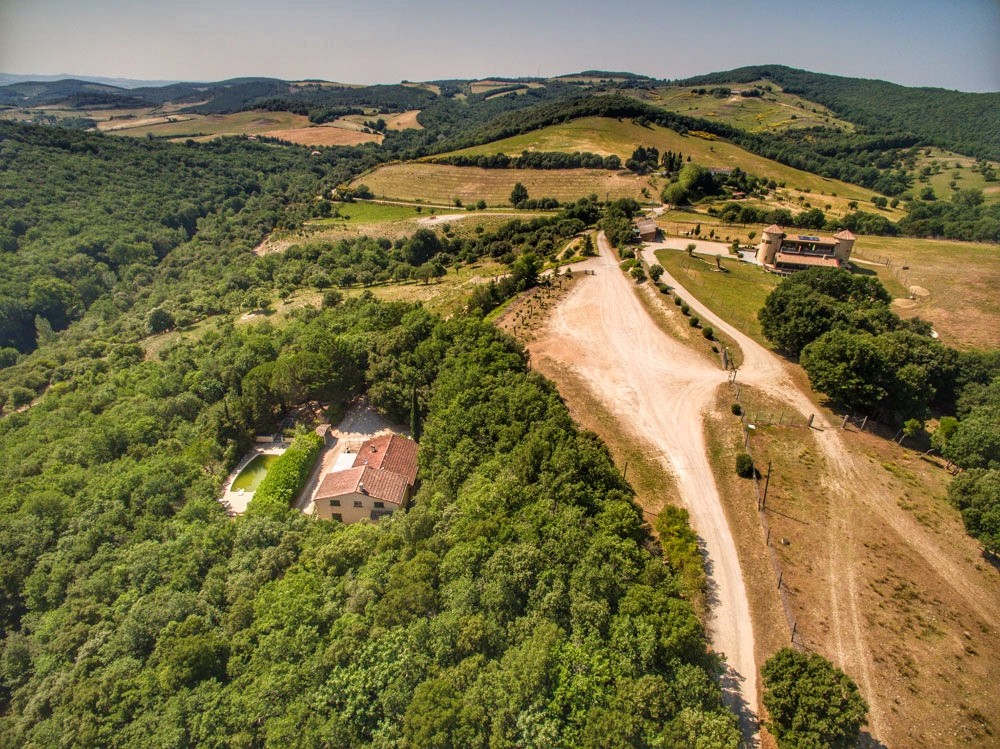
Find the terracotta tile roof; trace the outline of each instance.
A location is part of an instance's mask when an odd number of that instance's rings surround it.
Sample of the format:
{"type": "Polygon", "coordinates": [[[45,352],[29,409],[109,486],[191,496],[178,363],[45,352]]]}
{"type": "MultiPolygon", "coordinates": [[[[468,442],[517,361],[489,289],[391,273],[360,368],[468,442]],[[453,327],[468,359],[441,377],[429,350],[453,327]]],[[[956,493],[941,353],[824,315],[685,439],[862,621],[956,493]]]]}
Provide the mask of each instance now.
{"type": "Polygon", "coordinates": [[[830,267],[840,267],[840,261],[836,257],[828,256],[805,255],[803,254],[778,252],[775,257],[775,265],[782,263],[807,266],[830,267]]]}
{"type": "Polygon", "coordinates": [[[401,505],[405,502],[410,484],[404,476],[384,469],[380,470],[365,466],[361,466],[333,472],[326,475],[315,496],[316,501],[329,499],[354,493],[366,494],[374,498],[401,505]]]}
{"type": "Polygon", "coordinates": [[[768,227],[763,230],[764,233],[775,234],[780,234],[784,233],[784,229],[776,224],[772,224],[772,225],[768,227]]]}
{"type": "Polygon", "coordinates": [[[354,467],[365,466],[392,472],[403,476],[411,485],[415,483],[417,474],[417,443],[412,440],[397,434],[391,434],[374,438],[363,443],[357,454],[354,463],[354,467]]]}
{"type": "Polygon", "coordinates": [[[854,240],[857,238],[853,233],[846,229],[845,229],[833,235],[836,239],[850,240],[854,240]]]}
{"type": "Polygon", "coordinates": [[[643,233],[649,231],[654,232],[658,231],[658,226],[654,219],[640,219],[635,221],[635,225],[638,230],[643,233]]]}
{"type": "Polygon", "coordinates": [[[331,472],[324,477],[315,496],[316,500],[325,499],[355,492],[364,472],[364,467],[350,468],[331,472]]]}

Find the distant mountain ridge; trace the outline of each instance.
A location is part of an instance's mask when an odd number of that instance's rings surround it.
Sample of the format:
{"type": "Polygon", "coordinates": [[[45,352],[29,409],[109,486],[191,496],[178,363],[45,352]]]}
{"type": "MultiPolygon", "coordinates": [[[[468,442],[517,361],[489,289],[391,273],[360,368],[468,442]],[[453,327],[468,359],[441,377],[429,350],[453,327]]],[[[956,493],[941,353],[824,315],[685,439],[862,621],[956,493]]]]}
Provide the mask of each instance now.
{"type": "Polygon", "coordinates": [[[0,87],[15,83],[28,82],[53,82],[65,80],[75,80],[112,86],[125,89],[166,86],[181,82],[174,80],[147,80],[115,77],[90,76],[70,74],[47,75],[0,73],[0,87]]]}

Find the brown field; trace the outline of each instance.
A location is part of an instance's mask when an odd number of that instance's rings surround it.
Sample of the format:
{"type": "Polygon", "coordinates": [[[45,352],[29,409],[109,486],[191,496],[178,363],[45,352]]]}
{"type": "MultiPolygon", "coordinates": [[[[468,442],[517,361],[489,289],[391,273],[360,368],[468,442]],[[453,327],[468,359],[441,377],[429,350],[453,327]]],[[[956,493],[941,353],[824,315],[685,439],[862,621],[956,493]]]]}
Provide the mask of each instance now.
{"type": "Polygon", "coordinates": [[[388,129],[393,130],[418,129],[423,129],[423,126],[416,120],[421,110],[410,110],[404,112],[382,116],[386,122],[388,129]]]}
{"type": "Polygon", "coordinates": [[[470,84],[470,90],[472,94],[483,94],[498,89],[516,85],[521,86],[525,86],[525,84],[509,81],[502,81],[490,79],[477,81],[470,84]]]}
{"type": "Polygon", "coordinates": [[[431,83],[409,82],[403,82],[401,85],[413,88],[423,89],[432,92],[437,95],[440,95],[440,86],[431,83]]]}
{"type": "Polygon", "coordinates": [[[382,136],[375,134],[334,126],[321,125],[308,127],[266,131],[260,134],[269,137],[277,138],[301,145],[312,146],[357,145],[370,142],[381,143],[382,136]]]}
{"type": "MultiPolygon", "coordinates": [[[[745,384],[721,388],[706,425],[708,451],[740,556],[755,626],[755,651],[759,660],[787,641],[794,621],[798,645],[832,659],[857,681],[871,703],[869,733],[860,747],[995,747],[999,725],[995,708],[1000,686],[990,675],[1000,672],[998,566],[983,555],[977,543],[965,534],[958,514],[944,496],[950,477],[942,462],[924,456],[925,445],[895,444],[891,431],[840,430],[837,415],[817,406],[820,426],[811,429],[783,402],[745,384]],[[728,407],[738,398],[749,422],[757,426],[748,442],[759,470],[769,477],[765,517],[771,533],[769,539],[757,514],[753,483],[736,477],[732,467],[745,442],[739,422],[728,407]]],[[[801,369],[794,367],[794,381],[802,388],[801,369]]],[[[714,295],[702,297],[714,305],[714,295]]]]}
{"type": "Polygon", "coordinates": [[[517,182],[524,184],[532,198],[553,197],[561,201],[572,201],[594,193],[602,197],[619,198],[630,197],[647,202],[641,191],[646,188],[652,197],[659,191],[651,187],[649,179],[628,173],[603,170],[493,170],[422,163],[408,163],[384,166],[355,180],[355,184],[366,183],[375,196],[404,200],[421,200],[449,204],[455,197],[467,204],[482,199],[492,206],[509,205],[510,192],[517,182]]]}
{"type": "Polygon", "coordinates": [[[983,613],[996,605],[995,594],[982,598],[982,611],[970,606],[966,591],[995,589],[998,571],[983,560],[974,542],[963,534],[960,517],[943,497],[949,475],[941,465],[923,460],[919,451],[901,447],[882,437],[850,430],[844,442],[867,466],[867,496],[834,499],[824,490],[829,470],[811,429],[762,426],[757,413],[776,415],[781,406],[744,387],[741,399],[750,419],[759,422],[750,445],[762,475],[771,466],[765,516],[771,532],[769,544],[755,509],[757,501],[750,481],[737,478],[731,468],[744,443],[738,418],[727,413],[735,395],[727,389],[720,391],[716,413],[708,422],[710,452],[743,562],[755,619],[768,622],[757,644],[759,657],[774,651],[789,634],[774,581],[780,568],[783,591],[797,629],[796,641],[805,648],[838,660],[832,620],[846,612],[829,611],[828,586],[837,584],[837,575],[852,575],[856,581],[859,623],[876,667],[871,675],[873,693],[882,706],[877,719],[879,737],[890,747],[995,747],[997,682],[988,676],[999,668],[996,623],[983,613]],[[964,579],[953,579],[930,563],[926,544],[948,552],[964,579]],[[822,557],[832,541],[849,567],[831,573],[822,557]],[[775,554],[780,567],[771,568],[770,554],[775,554]]]}
{"type": "Polygon", "coordinates": [[[138,120],[124,120],[107,123],[117,128],[109,131],[113,134],[144,137],[149,132],[155,137],[180,138],[199,136],[208,136],[264,134],[273,130],[287,130],[306,127],[311,124],[306,116],[283,112],[273,112],[262,110],[251,111],[222,115],[173,114],[169,116],[169,121],[156,124],[143,124],[138,120]],[[119,124],[125,126],[118,129],[119,124]]]}

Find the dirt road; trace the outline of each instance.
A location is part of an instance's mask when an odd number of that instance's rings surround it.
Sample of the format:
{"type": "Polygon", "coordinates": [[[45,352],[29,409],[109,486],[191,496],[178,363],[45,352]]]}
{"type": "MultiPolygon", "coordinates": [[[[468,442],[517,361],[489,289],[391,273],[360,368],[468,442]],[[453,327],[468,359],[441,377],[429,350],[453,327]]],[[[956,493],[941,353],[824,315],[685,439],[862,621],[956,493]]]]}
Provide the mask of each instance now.
{"type": "Polygon", "coordinates": [[[713,647],[726,656],[729,672],[724,686],[727,702],[737,713],[746,736],[755,734],[757,683],[753,633],[748,602],[738,558],[707,457],[702,421],[718,387],[726,381],[726,371],[661,332],[638,300],[630,283],[617,267],[603,234],[598,241],[600,256],[587,262],[596,274],[574,288],[553,313],[548,324],[529,348],[533,357],[548,358],[558,364],[571,366],[606,407],[653,445],[676,482],[695,529],[704,542],[711,588],[709,630],[713,647]]]}
{"type": "MultiPolygon", "coordinates": [[[[805,416],[815,414],[813,437],[824,454],[826,469],[817,479],[817,485],[838,509],[830,518],[825,544],[815,549],[816,580],[825,582],[825,600],[820,603],[829,622],[829,636],[824,638],[828,656],[856,679],[870,704],[869,725],[873,736],[881,737],[890,732],[892,706],[884,692],[885,668],[879,663],[879,643],[871,640],[863,597],[871,581],[866,579],[860,563],[865,555],[861,526],[875,524],[899,536],[907,553],[914,553],[939,579],[934,582],[950,589],[957,611],[963,609],[984,623],[994,623],[1000,619],[1000,602],[989,577],[969,569],[967,546],[949,544],[899,506],[898,495],[885,490],[880,467],[871,464],[845,444],[845,434],[837,424],[830,424],[811,400],[794,384],[784,361],[717,316],[669,275],[665,273],[662,280],[676,290],[702,319],[732,338],[742,350],[743,360],[737,380],[759,388],[789,404],[805,416]]],[[[649,264],[657,261],[651,249],[642,255],[649,264]]]]}

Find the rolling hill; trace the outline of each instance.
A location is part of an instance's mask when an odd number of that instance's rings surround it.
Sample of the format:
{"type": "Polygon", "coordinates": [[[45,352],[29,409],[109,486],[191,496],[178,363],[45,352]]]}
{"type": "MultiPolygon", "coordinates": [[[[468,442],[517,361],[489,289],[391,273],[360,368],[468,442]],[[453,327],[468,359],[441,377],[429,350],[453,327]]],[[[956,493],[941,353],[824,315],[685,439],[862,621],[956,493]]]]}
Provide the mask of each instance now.
{"type": "Polygon", "coordinates": [[[827,107],[841,117],[871,130],[912,132],[928,144],[941,146],[970,156],[1000,160],[1000,93],[970,93],[934,88],[907,87],[885,81],[852,78],[822,74],[776,65],[747,67],[690,78],[679,82],[683,86],[723,85],[729,83],[747,84],[761,80],[775,81],[786,93],[794,94],[827,107]]]}
{"type": "Polygon", "coordinates": [[[517,155],[524,151],[592,152],[604,155],[617,154],[624,162],[638,145],[656,147],[662,152],[669,150],[680,152],[705,166],[721,168],[740,168],[749,173],[786,183],[789,188],[824,194],[834,193],[846,199],[870,200],[874,193],[858,186],[825,178],[766,159],[708,133],[693,131],[684,134],[658,125],[641,125],[634,120],[602,117],[585,117],[479,146],[459,150],[441,155],[487,155],[499,153],[517,155]]]}

